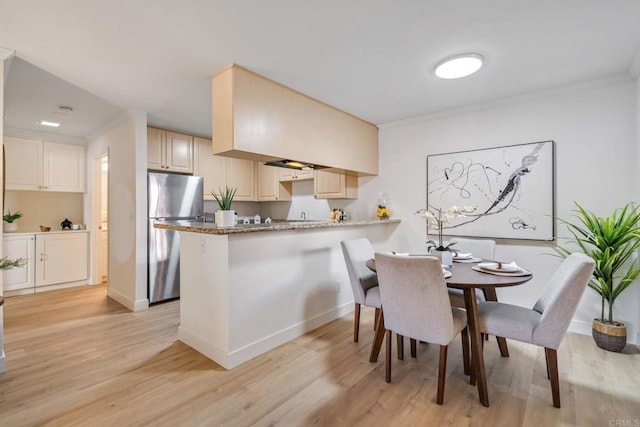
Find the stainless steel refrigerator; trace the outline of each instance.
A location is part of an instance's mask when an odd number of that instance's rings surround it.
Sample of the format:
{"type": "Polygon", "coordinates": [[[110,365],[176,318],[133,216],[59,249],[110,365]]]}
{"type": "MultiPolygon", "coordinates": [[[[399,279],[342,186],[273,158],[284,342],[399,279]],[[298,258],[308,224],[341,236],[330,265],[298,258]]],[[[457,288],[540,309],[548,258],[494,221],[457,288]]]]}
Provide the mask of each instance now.
{"type": "Polygon", "coordinates": [[[176,174],[148,172],[148,296],[150,303],[154,303],[179,297],[180,293],[180,237],[178,231],[159,229],[154,228],[153,223],[160,220],[200,220],[203,215],[203,178],[176,174]]]}

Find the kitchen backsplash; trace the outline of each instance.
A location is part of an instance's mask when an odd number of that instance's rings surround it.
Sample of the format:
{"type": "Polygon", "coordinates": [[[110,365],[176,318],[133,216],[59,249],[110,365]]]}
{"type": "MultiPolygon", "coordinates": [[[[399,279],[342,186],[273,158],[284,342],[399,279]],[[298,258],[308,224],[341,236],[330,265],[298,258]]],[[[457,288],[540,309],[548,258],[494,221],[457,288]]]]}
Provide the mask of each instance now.
{"type": "Polygon", "coordinates": [[[11,212],[20,211],[24,216],[16,221],[18,225],[18,231],[22,232],[39,231],[39,225],[50,226],[52,230],[61,230],[60,224],[66,217],[75,224],[84,223],[83,216],[83,193],[46,192],[18,191],[6,191],[5,200],[4,213],[10,210],[11,212]]]}

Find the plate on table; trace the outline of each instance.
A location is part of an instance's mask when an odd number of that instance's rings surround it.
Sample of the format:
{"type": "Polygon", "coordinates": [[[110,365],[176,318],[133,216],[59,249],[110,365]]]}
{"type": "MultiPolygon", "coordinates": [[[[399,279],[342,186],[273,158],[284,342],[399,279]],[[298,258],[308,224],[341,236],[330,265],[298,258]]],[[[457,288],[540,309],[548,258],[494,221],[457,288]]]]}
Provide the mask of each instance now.
{"type": "Polygon", "coordinates": [[[452,272],[448,270],[443,269],[443,274],[445,279],[446,279],[452,276],[452,272]]]}
{"type": "Polygon", "coordinates": [[[473,258],[472,254],[470,253],[463,253],[455,251],[454,250],[452,256],[453,260],[468,260],[473,258]]]}
{"type": "Polygon", "coordinates": [[[482,261],[481,258],[475,257],[471,256],[473,257],[471,257],[467,259],[463,259],[453,258],[453,261],[459,263],[477,263],[482,261]]]}
{"type": "Polygon", "coordinates": [[[494,272],[507,273],[513,273],[520,272],[521,268],[514,263],[487,262],[478,264],[478,267],[482,269],[494,272]]]}

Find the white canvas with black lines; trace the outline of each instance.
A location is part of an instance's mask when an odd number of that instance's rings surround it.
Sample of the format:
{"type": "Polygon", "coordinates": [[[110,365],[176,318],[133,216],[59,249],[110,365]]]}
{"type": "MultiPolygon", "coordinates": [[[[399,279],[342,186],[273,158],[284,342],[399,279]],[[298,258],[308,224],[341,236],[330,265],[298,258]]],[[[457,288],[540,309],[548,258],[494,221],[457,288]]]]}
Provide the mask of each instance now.
{"type": "MultiPolygon", "coordinates": [[[[453,206],[472,206],[476,209],[464,217],[455,219],[443,225],[444,235],[513,239],[550,240],[554,239],[554,141],[539,142],[427,156],[427,206],[432,211],[447,211],[453,206]]],[[[429,229],[429,234],[438,233],[429,229]]]]}

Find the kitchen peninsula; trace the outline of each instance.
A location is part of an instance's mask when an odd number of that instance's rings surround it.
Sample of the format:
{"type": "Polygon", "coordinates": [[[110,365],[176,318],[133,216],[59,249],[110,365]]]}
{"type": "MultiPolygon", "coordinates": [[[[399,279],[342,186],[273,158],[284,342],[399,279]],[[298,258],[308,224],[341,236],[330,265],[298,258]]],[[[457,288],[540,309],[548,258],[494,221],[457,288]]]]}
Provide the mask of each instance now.
{"type": "Polygon", "coordinates": [[[242,225],[226,228],[217,228],[214,224],[198,222],[158,222],[155,227],[180,231],[180,270],[181,286],[179,339],[224,367],[230,369],[309,331],[338,318],[353,310],[353,297],[340,245],[341,240],[367,237],[373,244],[383,246],[401,220],[372,220],[340,222],[281,222],[269,224],[242,225]]]}

